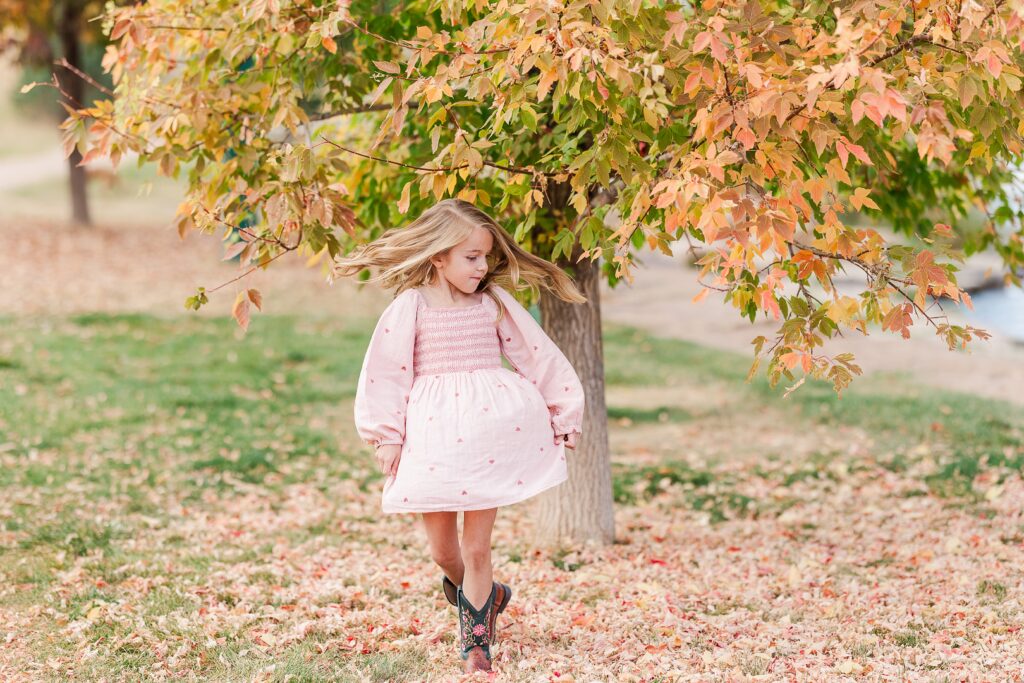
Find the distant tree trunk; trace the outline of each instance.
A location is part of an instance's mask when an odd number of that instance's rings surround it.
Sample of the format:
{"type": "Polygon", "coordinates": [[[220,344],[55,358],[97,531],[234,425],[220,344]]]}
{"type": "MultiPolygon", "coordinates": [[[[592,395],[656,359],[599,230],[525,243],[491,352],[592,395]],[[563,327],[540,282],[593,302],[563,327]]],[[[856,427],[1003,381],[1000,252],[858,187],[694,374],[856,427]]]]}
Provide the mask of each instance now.
{"type": "MultiPolygon", "coordinates": [[[[57,30],[62,54],[68,63],[80,70],[84,71],[80,51],[80,36],[82,16],[82,8],[78,2],[71,0],[60,6],[57,30]]],[[[85,166],[79,166],[83,158],[76,148],[68,158],[70,190],[72,205],[72,218],[74,222],[84,225],[91,225],[88,203],[85,166]]],[[[88,106],[84,101],[85,84],[81,77],[67,69],[55,69],[62,87],[69,97],[69,105],[77,108],[88,106]]]]}
{"type": "MultiPolygon", "coordinates": [[[[566,450],[569,478],[565,484],[539,494],[538,529],[539,541],[549,546],[558,546],[564,541],[608,545],[614,542],[613,495],[605,397],[605,382],[599,287],[601,272],[599,263],[586,258],[577,264],[581,249],[576,243],[569,258],[561,257],[555,263],[572,274],[579,289],[588,300],[587,304],[571,304],[551,295],[543,294],[539,303],[543,329],[562,350],[577,372],[583,384],[586,404],[581,438],[575,450],[566,450]]],[[[557,190],[549,198],[552,207],[565,206],[568,197],[567,186],[560,197],[557,190]]]]}

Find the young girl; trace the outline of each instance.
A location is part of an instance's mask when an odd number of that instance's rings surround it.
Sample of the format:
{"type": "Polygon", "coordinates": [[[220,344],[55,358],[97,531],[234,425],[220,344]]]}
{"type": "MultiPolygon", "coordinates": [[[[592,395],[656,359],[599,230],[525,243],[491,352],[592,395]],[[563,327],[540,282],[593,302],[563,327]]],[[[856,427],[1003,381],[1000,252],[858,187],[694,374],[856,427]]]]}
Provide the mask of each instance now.
{"type": "Polygon", "coordinates": [[[580,436],[584,409],[584,389],[570,362],[511,293],[522,280],[531,286],[542,286],[567,302],[586,302],[563,270],[523,250],[492,218],[466,201],[451,199],[437,203],[404,229],[393,229],[336,263],[335,274],[350,277],[369,267],[381,271],[373,280],[398,292],[377,323],[359,375],[354,410],[357,433],[375,449],[378,465],[386,476],[382,498],[383,513],[421,513],[432,556],[445,573],[441,583],[446,596],[459,610],[460,653],[466,671],[489,670],[496,615],[504,610],[512,594],[508,585],[492,580],[491,534],[498,507],[522,501],[567,480],[565,448],[575,449],[580,436]],[[459,544],[457,512],[463,511],[463,535],[459,544]],[[516,371],[502,367],[502,355],[516,371]]]}

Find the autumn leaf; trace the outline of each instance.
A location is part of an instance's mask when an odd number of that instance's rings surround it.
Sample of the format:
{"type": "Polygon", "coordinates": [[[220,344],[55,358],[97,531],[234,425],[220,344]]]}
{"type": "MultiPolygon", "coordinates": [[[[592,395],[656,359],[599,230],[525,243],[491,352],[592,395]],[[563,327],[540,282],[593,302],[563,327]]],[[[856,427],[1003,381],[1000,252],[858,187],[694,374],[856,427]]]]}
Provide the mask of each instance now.
{"type": "Polygon", "coordinates": [[[247,296],[254,306],[255,305],[258,310],[262,311],[262,296],[260,292],[256,289],[251,288],[246,290],[247,296]]]}
{"type": "Polygon", "coordinates": [[[249,312],[250,300],[245,292],[239,292],[232,309],[232,314],[240,327],[246,332],[249,322],[249,312]]]}
{"type": "Polygon", "coordinates": [[[586,627],[591,625],[595,621],[596,617],[594,614],[587,614],[585,615],[579,615],[573,618],[571,622],[572,626],[577,626],[586,627]]]}
{"type": "MultiPolygon", "coordinates": [[[[546,97],[551,87],[559,77],[558,70],[556,64],[543,71],[537,85],[537,101],[543,101],[546,97]]],[[[607,97],[607,93],[605,90],[604,97],[607,97]]]]}
{"type": "Polygon", "coordinates": [[[400,213],[404,214],[408,211],[410,200],[410,194],[412,182],[410,181],[404,186],[399,200],[397,204],[397,207],[400,213]]]}
{"type": "Polygon", "coordinates": [[[401,71],[399,66],[393,62],[380,60],[374,60],[373,63],[379,70],[391,74],[399,74],[401,71]]]}
{"type": "Polygon", "coordinates": [[[854,193],[848,198],[855,209],[860,210],[865,206],[872,209],[878,210],[879,208],[877,204],[870,198],[870,192],[867,188],[856,188],[854,193]]]}
{"type": "Polygon", "coordinates": [[[226,247],[224,256],[221,260],[231,260],[237,256],[248,246],[249,246],[247,242],[241,240],[231,244],[226,247]]]}

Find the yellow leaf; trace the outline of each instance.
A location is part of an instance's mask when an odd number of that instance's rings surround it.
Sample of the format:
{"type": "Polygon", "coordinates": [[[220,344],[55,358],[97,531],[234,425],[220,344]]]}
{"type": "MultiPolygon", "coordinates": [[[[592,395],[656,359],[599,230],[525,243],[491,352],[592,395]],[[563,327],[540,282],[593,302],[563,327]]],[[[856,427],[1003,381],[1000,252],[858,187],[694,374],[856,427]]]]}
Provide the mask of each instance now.
{"type": "Polygon", "coordinates": [[[430,80],[424,87],[423,89],[426,102],[431,103],[441,100],[443,96],[443,89],[434,82],[430,80]]]}
{"type": "Polygon", "coordinates": [[[306,262],[306,267],[311,267],[319,263],[322,259],[329,251],[327,247],[325,247],[318,252],[312,255],[306,262]]]}
{"type": "Polygon", "coordinates": [[[432,185],[432,192],[437,200],[441,200],[444,195],[447,181],[446,177],[443,173],[433,174],[432,185]]]}
{"type": "Polygon", "coordinates": [[[840,673],[845,674],[856,674],[861,673],[864,669],[864,667],[858,663],[852,660],[845,660],[836,666],[836,670],[840,673]]]}
{"type": "Polygon", "coordinates": [[[659,128],[660,123],[658,118],[657,113],[646,107],[643,107],[643,116],[645,120],[651,127],[656,129],[659,128]]]}
{"type": "Polygon", "coordinates": [[[838,300],[830,302],[828,310],[828,316],[834,323],[847,323],[859,310],[859,304],[856,298],[844,296],[838,300]]]}
{"type": "Polygon", "coordinates": [[[413,181],[409,181],[404,187],[399,201],[397,205],[400,213],[405,214],[409,208],[410,198],[410,189],[413,181]]]}

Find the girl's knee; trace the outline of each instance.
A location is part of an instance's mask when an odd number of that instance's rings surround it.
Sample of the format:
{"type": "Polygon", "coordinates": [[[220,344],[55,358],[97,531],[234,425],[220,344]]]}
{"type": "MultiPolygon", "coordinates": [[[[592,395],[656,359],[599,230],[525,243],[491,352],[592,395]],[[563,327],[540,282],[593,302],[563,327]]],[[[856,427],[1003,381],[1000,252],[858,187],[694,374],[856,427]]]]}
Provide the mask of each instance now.
{"type": "Polygon", "coordinates": [[[461,560],[461,554],[458,547],[447,547],[437,548],[431,547],[431,554],[432,560],[439,566],[445,568],[458,564],[461,560]]]}
{"type": "Polygon", "coordinates": [[[481,546],[466,545],[464,544],[462,548],[462,560],[466,566],[475,567],[483,567],[488,565],[491,560],[491,549],[489,545],[481,546]]]}

